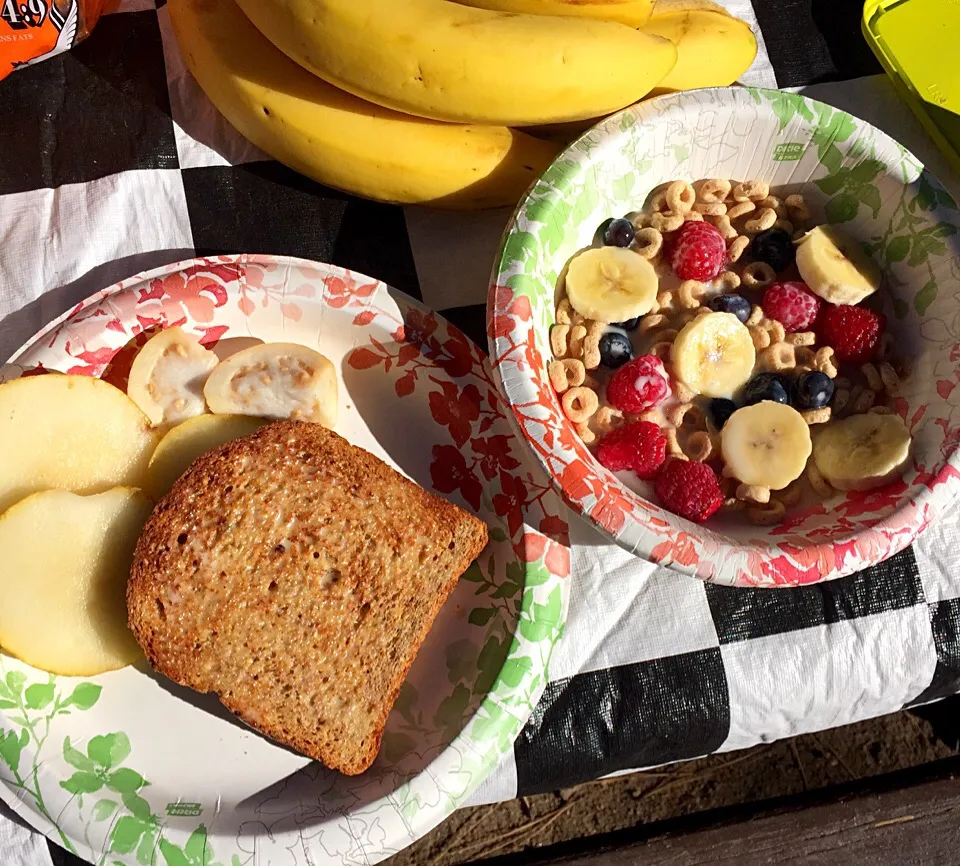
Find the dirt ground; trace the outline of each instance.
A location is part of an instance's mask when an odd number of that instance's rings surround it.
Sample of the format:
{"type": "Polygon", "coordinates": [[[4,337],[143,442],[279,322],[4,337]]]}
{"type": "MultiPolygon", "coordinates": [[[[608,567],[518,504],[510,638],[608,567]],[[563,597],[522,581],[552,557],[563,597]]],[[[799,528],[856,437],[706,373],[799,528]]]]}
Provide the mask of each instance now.
{"type": "Polygon", "coordinates": [[[385,862],[391,866],[450,866],[554,843],[722,807],[798,793],[907,768],[956,754],[957,741],[910,711],[746,750],[595,782],[549,794],[526,797],[495,805],[462,809],[412,847],[385,862]]]}

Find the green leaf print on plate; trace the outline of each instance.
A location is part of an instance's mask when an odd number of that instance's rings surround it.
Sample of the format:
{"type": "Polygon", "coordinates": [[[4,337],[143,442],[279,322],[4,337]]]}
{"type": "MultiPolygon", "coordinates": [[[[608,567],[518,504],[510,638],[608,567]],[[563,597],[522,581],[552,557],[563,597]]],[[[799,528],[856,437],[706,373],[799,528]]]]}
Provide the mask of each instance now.
{"type": "Polygon", "coordinates": [[[856,198],[848,193],[841,193],[840,195],[830,200],[825,207],[825,214],[829,223],[834,225],[848,222],[856,218],[859,208],[859,203],[856,198]]]}
{"type": "Polygon", "coordinates": [[[50,681],[49,683],[38,683],[27,687],[24,694],[25,700],[25,704],[27,708],[36,710],[43,709],[53,701],[55,694],[55,685],[50,681]]]}
{"type": "MultiPolygon", "coordinates": [[[[92,708],[100,696],[101,688],[91,683],[81,683],[68,697],[59,697],[55,678],[50,676],[46,682],[32,684],[25,689],[28,677],[21,671],[15,669],[6,672],[0,681],[0,698],[17,712],[8,716],[9,721],[20,726],[20,731],[0,729],[0,759],[10,771],[10,782],[22,795],[32,801],[37,810],[58,831],[60,844],[72,853],[77,853],[73,843],[68,839],[47,809],[39,780],[40,754],[50,734],[51,725],[56,716],[69,715],[74,709],[82,711],[92,708]],[[26,768],[21,767],[23,751],[32,741],[33,747],[32,767],[26,768]]],[[[78,795],[95,790],[100,786],[92,772],[93,764],[85,760],[83,770],[74,775],[76,790],[70,792],[78,795]]],[[[0,657],[0,673],[5,668],[0,657]]]]}
{"type": "Polygon", "coordinates": [[[123,732],[94,737],[90,740],[87,751],[88,757],[106,771],[122,763],[130,755],[131,749],[128,737],[123,732]]]}
{"type": "Polygon", "coordinates": [[[923,287],[914,297],[914,304],[915,308],[920,315],[924,314],[936,297],[937,293],[937,285],[933,280],[929,280],[923,287]]]}
{"type": "Polygon", "coordinates": [[[499,638],[495,635],[491,635],[487,640],[478,658],[479,675],[474,683],[473,692],[476,695],[486,694],[492,687],[509,649],[509,638],[499,638]]]}
{"type": "Polygon", "coordinates": [[[159,849],[166,861],[167,866],[220,866],[214,863],[213,850],[207,845],[207,830],[202,824],[192,834],[182,849],[166,840],[160,840],[159,849]]]}
{"type": "Polygon", "coordinates": [[[939,184],[935,186],[929,179],[926,173],[921,173],[918,183],[917,205],[923,210],[930,211],[939,206],[952,210],[957,210],[957,204],[949,193],[939,184]]]}
{"type": "Polygon", "coordinates": [[[770,97],[771,91],[765,91],[753,88],[746,88],[756,103],[761,104],[765,99],[770,101],[772,110],[779,122],[779,130],[783,131],[793,118],[798,115],[809,121],[813,121],[813,114],[804,99],[798,95],[781,91],[770,97]]]}
{"type": "Polygon", "coordinates": [[[508,261],[516,263],[522,263],[525,258],[529,253],[529,239],[519,234],[509,248],[504,250],[504,256],[508,261]]]}
{"type": "Polygon", "coordinates": [[[144,787],[147,783],[140,774],[133,770],[128,768],[122,768],[109,774],[106,780],[106,784],[109,789],[120,794],[134,793],[144,787]]]}
{"type": "Polygon", "coordinates": [[[87,710],[92,708],[96,703],[100,696],[102,690],[102,686],[87,682],[77,685],[70,696],[64,704],[64,706],[73,706],[81,710],[87,710]]]}
{"type": "Polygon", "coordinates": [[[889,263],[895,263],[901,261],[906,257],[910,250],[911,242],[910,237],[901,235],[893,238],[888,245],[884,256],[889,263]]]}
{"type": "Polygon", "coordinates": [[[112,816],[118,805],[117,801],[106,799],[101,799],[95,804],[94,811],[94,820],[99,822],[106,820],[112,816]]]}
{"type": "Polygon", "coordinates": [[[637,179],[635,173],[628,173],[615,180],[613,184],[615,193],[621,198],[630,198],[636,185],[637,179]]]}
{"type": "MultiPolygon", "coordinates": [[[[66,735],[62,745],[62,758],[76,772],[59,782],[59,787],[73,796],[76,807],[82,813],[87,812],[86,827],[112,819],[121,811],[128,813],[120,815],[112,826],[97,864],[124,863],[114,858],[136,852],[136,862],[142,866],[158,866],[155,850],[163,822],[152,810],[148,802],[137,793],[149,784],[138,771],[120,766],[131,756],[132,748],[126,733],[115,732],[91,737],[82,752],[66,735]],[[88,807],[85,797],[103,791],[104,795],[88,807]]],[[[10,669],[0,681],[0,694],[19,714],[10,718],[22,722],[20,732],[0,729],[0,760],[10,772],[8,782],[28,798],[56,831],[59,843],[71,853],[80,853],[51,812],[47,808],[45,795],[40,783],[44,749],[50,736],[52,724],[56,718],[92,709],[100,698],[102,686],[82,681],[66,696],[61,693],[57,678],[51,676],[44,682],[30,683],[22,671],[10,669]],[[33,745],[31,767],[22,767],[23,753],[29,744],[33,745]]],[[[190,839],[202,835],[205,853],[198,855],[197,842],[190,853],[168,840],[160,839],[160,851],[168,865],[186,863],[190,866],[214,866],[211,850],[205,845],[206,829],[201,825],[190,839]]],[[[4,664],[0,657],[0,672],[4,664]]]]}

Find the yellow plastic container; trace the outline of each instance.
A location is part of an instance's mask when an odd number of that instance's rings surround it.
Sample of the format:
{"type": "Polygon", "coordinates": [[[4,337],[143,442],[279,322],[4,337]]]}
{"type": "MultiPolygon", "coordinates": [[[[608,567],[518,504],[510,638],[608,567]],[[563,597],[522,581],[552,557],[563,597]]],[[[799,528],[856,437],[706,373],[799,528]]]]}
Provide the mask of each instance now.
{"type": "Polygon", "coordinates": [[[864,7],[862,26],[865,37],[899,92],[956,170],[960,171],[960,26],[960,4],[955,0],[867,0],[864,7]]]}

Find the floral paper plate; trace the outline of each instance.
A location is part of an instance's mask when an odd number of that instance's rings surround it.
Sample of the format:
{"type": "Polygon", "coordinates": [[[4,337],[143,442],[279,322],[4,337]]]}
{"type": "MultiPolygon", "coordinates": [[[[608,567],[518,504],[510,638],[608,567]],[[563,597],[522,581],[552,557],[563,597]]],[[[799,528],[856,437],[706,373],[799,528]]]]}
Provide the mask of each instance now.
{"type": "Polygon", "coordinates": [[[570,505],[623,547],[656,563],[721,584],[764,587],[806,584],[859,571],[901,550],[953,503],[960,488],[960,247],[958,206],[911,153],[881,131],[844,112],[791,93],[744,88],[717,88],[673,94],[648,101],[604,120],[569,147],[525,196],[508,227],[495,263],[488,304],[491,361],[524,439],[570,505]],[[564,416],[546,372],[557,281],[571,255],[591,244],[599,222],[640,209],[649,192],[670,180],[714,177],[768,181],[774,190],[803,193],[814,211],[814,222],[841,225],[864,245],[885,269],[881,293],[890,328],[913,369],[893,407],[914,434],[913,463],[901,480],[877,491],[841,494],[796,510],[778,525],[760,528],[729,517],[698,526],[662,509],[655,501],[623,485],[595,460],[564,416]]]}
{"type": "Polygon", "coordinates": [[[336,431],[386,460],[416,481],[478,514],[490,527],[491,543],[449,597],[418,657],[388,722],[380,756],[367,774],[344,777],[272,743],[235,720],[215,699],[178,687],[141,665],[90,679],[55,678],[0,654],[0,798],[52,840],[94,863],[129,866],[303,866],[376,863],[415,841],[466,800],[512,744],[545,686],[549,658],[566,620],[569,562],[565,524],[548,480],[528,471],[483,354],[452,326],[382,283],[335,267],[266,255],[197,259],[133,277],[85,301],[35,337],[0,372],[0,381],[47,370],[101,376],[122,386],[135,350],[155,328],[179,324],[224,356],[257,339],[294,341],[319,348],[339,367],[342,415],[336,431]]]}

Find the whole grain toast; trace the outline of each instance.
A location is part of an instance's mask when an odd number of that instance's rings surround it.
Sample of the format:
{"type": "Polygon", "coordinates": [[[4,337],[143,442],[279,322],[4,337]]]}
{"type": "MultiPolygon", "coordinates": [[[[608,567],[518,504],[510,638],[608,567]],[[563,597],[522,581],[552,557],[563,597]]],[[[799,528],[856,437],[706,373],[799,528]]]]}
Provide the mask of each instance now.
{"type": "Polygon", "coordinates": [[[224,705],[257,730],[347,775],[363,772],[376,758],[387,718],[401,686],[439,610],[459,577],[488,542],[485,523],[417,486],[377,458],[317,424],[280,421],[201,456],[156,507],[138,542],[127,592],[129,624],[151,665],[170,679],[201,692],[214,692],[224,705]]]}

